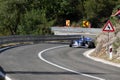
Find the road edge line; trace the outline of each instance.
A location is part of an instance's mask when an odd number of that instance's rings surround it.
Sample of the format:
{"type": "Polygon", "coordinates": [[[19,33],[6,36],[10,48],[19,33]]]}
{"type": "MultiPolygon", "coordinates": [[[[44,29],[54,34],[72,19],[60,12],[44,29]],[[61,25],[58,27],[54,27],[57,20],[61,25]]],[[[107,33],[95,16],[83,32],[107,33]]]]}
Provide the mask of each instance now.
{"type": "Polygon", "coordinates": [[[0,71],[0,75],[6,79],[4,80],[13,80],[11,78],[4,74],[0,71]]]}
{"type": "Polygon", "coordinates": [[[89,50],[82,54],[84,55],[84,56],[95,61],[99,62],[110,65],[116,67],[120,68],[120,65],[116,63],[111,62],[103,59],[97,58],[93,56],[90,56],[90,53],[91,55],[93,51],[94,53],[95,49],[90,49],[92,50],[89,50]]]}
{"type": "Polygon", "coordinates": [[[65,46],[59,46],[48,48],[43,50],[38,53],[38,57],[43,61],[54,66],[64,70],[68,70],[67,71],[79,74],[85,76],[99,80],[105,80],[105,79],[98,77],[87,74],[86,74],[72,70],[68,68],[63,67],[49,61],[43,58],[42,55],[43,53],[49,50],[55,49],[67,46],[68,45],[63,45],[65,46]]]}

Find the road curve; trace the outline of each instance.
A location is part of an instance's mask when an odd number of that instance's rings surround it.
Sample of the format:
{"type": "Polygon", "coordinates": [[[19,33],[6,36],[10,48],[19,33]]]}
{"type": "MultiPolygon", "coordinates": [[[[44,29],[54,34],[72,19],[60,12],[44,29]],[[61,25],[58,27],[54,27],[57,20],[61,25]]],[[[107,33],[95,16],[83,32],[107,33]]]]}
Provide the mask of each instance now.
{"type": "Polygon", "coordinates": [[[120,79],[119,72],[120,74],[119,68],[108,65],[93,61],[83,56],[83,53],[89,49],[77,48],[70,48],[67,46],[56,48],[54,47],[59,46],[64,46],[61,44],[37,44],[35,45],[30,45],[18,47],[10,49],[7,50],[1,53],[0,54],[0,64],[4,69],[7,75],[13,80],[103,80],[118,80],[120,79]],[[50,63],[45,62],[44,60],[48,61],[50,63]],[[38,57],[38,53],[39,53],[41,52],[41,54],[39,54],[39,57],[38,57]],[[41,56],[43,59],[40,58],[41,56]],[[51,62],[53,65],[50,64],[51,62]]]}

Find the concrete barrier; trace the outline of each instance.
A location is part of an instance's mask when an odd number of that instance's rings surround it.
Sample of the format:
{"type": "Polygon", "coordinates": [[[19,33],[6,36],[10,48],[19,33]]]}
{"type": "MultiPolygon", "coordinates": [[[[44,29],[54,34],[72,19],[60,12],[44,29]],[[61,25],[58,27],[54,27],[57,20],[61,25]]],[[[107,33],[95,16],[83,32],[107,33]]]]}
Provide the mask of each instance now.
{"type": "Polygon", "coordinates": [[[102,31],[102,29],[100,28],[87,28],[73,27],[52,27],[51,29],[54,33],[56,35],[76,35],[85,34],[89,34],[96,35],[101,33],[102,31]]]}

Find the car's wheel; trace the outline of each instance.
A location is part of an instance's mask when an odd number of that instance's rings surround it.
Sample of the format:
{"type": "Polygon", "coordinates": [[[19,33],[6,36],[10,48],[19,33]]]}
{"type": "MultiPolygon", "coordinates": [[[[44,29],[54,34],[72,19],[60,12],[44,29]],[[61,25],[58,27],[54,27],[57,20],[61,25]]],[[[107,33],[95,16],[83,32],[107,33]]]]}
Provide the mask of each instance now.
{"type": "Polygon", "coordinates": [[[95,48],[95,45],[92,41],[91,44],[91,48],[95,48]]]}
{"type": "Polygon", "coordinates": [[[72,47],[72,44],[70,44],[69,47],[72,47]]]}
{"type": "Polygon", "coordinates": [[[88,48],[94,48],[95,46],[93,42],[86,42],[85,47],[88,48]]]}
{"type": "Polygon", "coordinates": [[[73,43],[73,41],[71,41],[69,45],[69,47],[72,47],[73,43]]]}
{"type": "Polygon", "coordinates": [[[88,48],[89,48],[89,44],[87,43],[85,43],[85,47],[88,48]]]}

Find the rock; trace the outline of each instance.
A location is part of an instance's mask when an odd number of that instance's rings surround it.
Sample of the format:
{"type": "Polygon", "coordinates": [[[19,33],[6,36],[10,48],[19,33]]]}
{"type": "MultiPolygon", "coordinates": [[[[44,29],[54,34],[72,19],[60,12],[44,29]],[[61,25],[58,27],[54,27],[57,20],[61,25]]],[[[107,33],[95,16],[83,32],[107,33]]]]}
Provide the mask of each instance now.
{"type": "Polygon", "coordinates": [[[106,44],[103,44],[103,47],[105,47],[112,44],[116,41],[117,37],[114,37],[110,39],[108,43],[107,41],[106,44]]]}
{"type": "Polygon", "coordinates": [[[117,49],[117,53],[120,57],[120,47],[118,48],[117,49]]]}
{"type": "Polygon", "coordinates": [[[98,43],[96,46],[95,53],[99,53],[102,48],[102,45],[98,43]]]}
{"type": "Polygon", "coordinates": [[[120,32],[118,32],[116,36],[116,37],[120,38],[120,32]]]}
{"type": "MultiPolygon", "coordinates": [[[[96,48],[95,52],[96,50],[96,53],[99,53],[100,52],[102,48],[106,48],[110,45],[113,45],[113,43],[117,44],[115,43],[120,44],[118,41],[118,37],[120,40],[120,31],[117,30],[120,29],[120,28],[117,28],[116,32],[110,32],[109,34],[106,32],[101,33],[97,38],[96,41],[97,43],[96,48]],[[108,39],[108,37],[109,37],[109,38],[108,39]]],[[[119,51],[120,53],[120,48],[116,47],[119,49],[117,51],[115,48],[115,52],[116,50],[120,55],[119,51]]]]}

